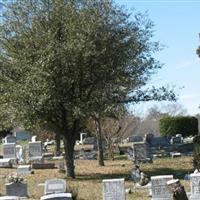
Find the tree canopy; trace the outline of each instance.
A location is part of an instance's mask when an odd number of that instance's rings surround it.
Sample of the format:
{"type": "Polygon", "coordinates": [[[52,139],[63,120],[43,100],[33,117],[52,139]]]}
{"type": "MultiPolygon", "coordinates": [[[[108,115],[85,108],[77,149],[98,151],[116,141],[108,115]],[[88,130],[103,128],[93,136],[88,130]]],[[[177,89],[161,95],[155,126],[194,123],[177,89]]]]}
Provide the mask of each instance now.
{"type": "Polygon", "coordinates": [[[153,87],[142,91],[142,87],[147,84],[152,74],[156,72],[162,66],[154,59],[153,55],[159,48],[159,43],[151,40],[153,33],[153,24],[146,16],[136,12],[131,15],[110,0],[18,0],[10,2],[5,0],[2,18],[0,22],[0,104],[2,111],[0,115],[7,115],[8,122],[13,121],[17,124],[27,127],[42,126],[60,133],[64,136],[65,149],[69,176],[75,177],[74,173],[73,150],[78,131],[83,120],[99,109],[107,110],[110,106],[114,107],[120,104],[152,100],[172,100],[176,97],[173,92],[163,87],[157,89],[153,87]]]}

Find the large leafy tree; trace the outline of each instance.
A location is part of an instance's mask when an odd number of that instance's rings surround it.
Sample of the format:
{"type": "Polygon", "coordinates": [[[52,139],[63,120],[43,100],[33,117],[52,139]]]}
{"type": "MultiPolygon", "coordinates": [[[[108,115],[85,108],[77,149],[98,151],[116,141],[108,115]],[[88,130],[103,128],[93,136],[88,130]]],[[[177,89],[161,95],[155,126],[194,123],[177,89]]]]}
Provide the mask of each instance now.
{"type": "Polygon", "coordinates": [[[142,91],[140,87],[145,86],[153,72],[160,68],[160,64],[151,55],[158,50],[158,43],[151,42],[152,32],[152,23],[145,16],[136,13],[131,19],[129,14],[109,0],[18,0],[10,2],[5,0],[3,13],[0,28],[0,105],[2,110],[1,115],[5,113],[10,115],[15,123],[29,128],[38,127],[47,128],[63,136],[66,157],[67,171],[68,176],[75,178],[74,165],[74,147],[76,138],[82,123],[87,117],[97,113],[105,113],[115,105],[144,100],[151,100],[174,99],[174,94],[164,88],[157,89],[153,88],[142,91]]]}

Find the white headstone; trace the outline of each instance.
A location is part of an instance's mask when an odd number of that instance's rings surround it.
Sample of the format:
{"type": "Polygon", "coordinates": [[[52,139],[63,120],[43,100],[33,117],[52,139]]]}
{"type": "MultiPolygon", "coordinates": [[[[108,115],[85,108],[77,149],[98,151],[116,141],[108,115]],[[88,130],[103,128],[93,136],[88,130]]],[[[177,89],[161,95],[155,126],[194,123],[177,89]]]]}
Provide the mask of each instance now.
{"type": "Polygon", "coordinates": [[[30,165],[19,165],[17,169],[17,174],[20,175],[25,175],[30,174],[30,165]]]}
{"type": "Polygon", "coordinates": [[[46,180],[45,182],[44,193],[47,194],[63,193],[66,192],[66,181],[65,181],[61,179],[49,179],[51,180],[46,180]]]}
{"type": "Polygon", "coordinates": [[[106,180],[103,180],[103,200],[125,200],[125,190],[124,179],[110,179],[106,180]]]}
{"type": "Polygon", "coordinates": [[[41,197],[40,200],[60,200],[58,199],[65,200],[72,200],[72,194],[70,193],[60,193],[58,194],[54,194],[46,195],[41,197]]]}
{"type": "Polygon", "coordinates": [[[16,157],[16,144],[14,143],[6,143],[4,144],[3,145],[3,158],[5,158],[14,159],[15,161],[16,157]]]}
{"type": "Polygon", "coordinates": [[[20,197],[16,196],[2,196],[1,198],[0,196],[0,200],[20,200],[20,197]]]}
{"type": "Polygon", "coordinates": [[[167,181],[171,180],[173,179],[173,175],[166,175],[162,176],[153,176],[151,177],[152,193],[152,200],[171,200],[171,195],[169,191],[168,190],[167,185],[167,181]]]}
{"type": "Polygon", "coordinates": [[[191,193],[190,200],[199,200],[200,198],[200,174],[190,174],[190,179],[191,193]]]}
{"type": "Polygon", "coordinates": [[[0,167],[3,168],[11,168],[12,167],[12,163],[10,158],[2,158],[4,159],[0,159],[0,167]]]}

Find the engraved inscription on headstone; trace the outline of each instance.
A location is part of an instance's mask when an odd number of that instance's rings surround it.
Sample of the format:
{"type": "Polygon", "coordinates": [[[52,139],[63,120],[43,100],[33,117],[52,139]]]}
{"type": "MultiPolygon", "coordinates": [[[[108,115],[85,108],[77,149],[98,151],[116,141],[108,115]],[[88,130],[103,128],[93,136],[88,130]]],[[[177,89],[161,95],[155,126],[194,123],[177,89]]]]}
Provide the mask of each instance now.
{"type": "Polygon", "coordinates": [[[195,200],[200,199],[200,174],[191,174],[190,177],[191,195],[190,200],[195,200]]]}
{"type": "Polygon", "coordinates": [[[15,143],[6,143],[8,144],[3,144],[3,158],[17,159],[16,158],[16,147],[15,143]]]}
{"type": "Polygon", "coordinates": [[[171,180],[173,179],[173,175],[166,175],[164,176],[153,176],[151,177],[152,191],[152,200],[169,200],[171,199],[171,195],[169,191],[168,190],[167,185],[167,181],[171,180]]]}
{"type": "Polygon", "coordinates": [[[46,181],[45,180],[45,184],[44,193],[46,194],[61,193],[67,192],[66,191],[66,182],[64,180],[60,179],[51,179],[46,181]]]}
{"type": "Polygon", "coordinates": [[[124,179],[110,179],[106,180],[103,180],[103,200],[125,200],[125,192],[124,179]]]}

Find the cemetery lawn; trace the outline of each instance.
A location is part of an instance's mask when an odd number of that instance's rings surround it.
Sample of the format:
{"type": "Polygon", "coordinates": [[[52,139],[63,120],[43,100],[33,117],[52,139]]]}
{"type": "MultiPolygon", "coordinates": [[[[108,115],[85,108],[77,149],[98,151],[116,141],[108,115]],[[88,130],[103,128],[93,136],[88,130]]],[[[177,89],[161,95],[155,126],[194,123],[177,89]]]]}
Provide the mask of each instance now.
{"type": "MultiPolygon", "coordinates": [[[[75,180],[70,179],[66,179],[67,183],[67,187],[78,193],[78,200],[102,200],[102,184],[101,186],[102,179],[111,178],[125,178],[126,182],[126,188],[131,188],[133,191],[133,182],[129,178],[130,172],[134,164],[129,160],[122,160],[108,161],[105,162],[106,166],[104,167],[99,167],[96,160],[75,160],[76,168],[76,174],[77,176],[75,180]]],[[[156,159],[153,164],[142,164],[141,168],[146,174],[150,176],[155,175],[167,175],[172,174],[176,178],[180,178],[182,183],[185,187],[186,191],[190,191],[189,185],[189,181],[184,181],[182,180],[185,174],[193,171],[192,162],[192,157],[181,157],[179,158],[168,158],[156,159]]],[[[33,170],[35,174],[32,174],[25,176],[25,179],[28,184],[28,189],[29,199],[39,199],[43,194],[44,190],[43,186],[39,186],[38,184],[43,183],[48,179],[55,178],[66,178],[64,173],[60,173],[57,169],[33,170]]],[[[149,199],[147,195],[148,190],[138,190],[127,195],[127,200],[145,200],[149,199]]],[[[16,171],[16,169],[4,169],[0,168],[0,194],[5,194],[4,188],[5,178],[2,178],[12,172],[16,171]]]]}

